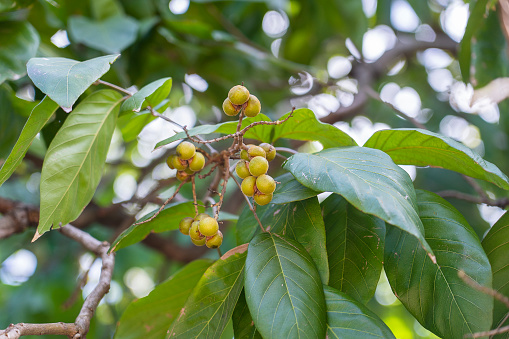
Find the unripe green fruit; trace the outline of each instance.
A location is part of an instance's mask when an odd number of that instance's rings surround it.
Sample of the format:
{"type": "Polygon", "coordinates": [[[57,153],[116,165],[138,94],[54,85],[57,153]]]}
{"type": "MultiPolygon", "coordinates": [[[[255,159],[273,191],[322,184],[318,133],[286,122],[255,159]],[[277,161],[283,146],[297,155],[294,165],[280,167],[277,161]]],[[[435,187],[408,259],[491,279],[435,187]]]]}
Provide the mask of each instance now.
{"type": "Polygon", "coordinates": [[[266,153],[264,149],[262,147],[258,146],[253,146],[248,149],[248,156],[249,154],[250,158],[254,158],[256,156],[266,157],[266,153]]]}
{"type": "Polygon", "coordinates": [[[266,158],[259,156],[257,156],[250,160],[249,167],[250,174],[256,177],[266,173],[268,169],[269,165],[267,159],[264,159],[266,158]]]}
{"type": "Polygon", "coordinates": [[[195,221],[191,224],[191,228],[189,230],[189,236],[194,240],[200,240],[205,238],[205,236],[200,233],[199,230],[199,226],[200,222],[199,221],[195,221]]]}
{"type": "Polygon", "coordinates": [[[228,94],[228,98],[232,104],[237,105],[242,105],[248,100],[250,96],[249,92],[246,87],[245,87],[241,85],[237,85],[233,87],[232,87],[229,92],[228,94]]]}
{"type": "Polygon", "coordinates": [[[189,167],[193,172],[199,171],[204,168],[205,162],[205,158],[203,154],[199,152],[196,152],[194,156],[188,161],[189,163],[189,167]]]}
{"type": "Polygon", "coordinates": [[[196,151],[196,147],[191,143],[187,141],[183,141],[177,146],[176,151],[179,158],[183,160],[187,160],[191,158],[195,155],[196,151]]]}
{"type": "Polygon", "coordinates": [[[173,159],[178,157],[175,155],[170,155],[166,160],[166,162],[170,169],[175,169],[175,167],[173,163],[175,160],[173,159]]]}
{"type": "Polygon", "coordinates": [[[231,101],[227,98],[226,98],[223,103],[222,108],[226,115],[231,116],[236,116],[240,112],[240,108],[233,105],[231,101]]]}
{"type": "Polygon", "coordinates": [[[205,237],[199,240],[196,240],[191,238],[191,242],[192,241],[194,245],[198,246],[202,246],[206,244],[207,239],[205,237]]]}
{"type": "Polygon", "coordinates": [[[223,239],[223,235],[220,230],[215,235],[211,237],[207,237],[206,242],[206,246],[209,248],[217,248],[221,246],[223,239]]]}
{"type": "Polygon", "coordinates": [[[201,213],[197,215],[194,219],[196,221],[200,221],[206,218],[211,217],[207,214],[205,213],[201,213]]]}
{"type": "Polygon", "coordinates": [[[171,164],[170,169],[172,167],[178,171],[182,171],[186,169],[188,166],[188,165],[187,161],[180,160],[178,156],[177,155],[173,155],[168,158],[171,162],[171,164]]]}
{"type": "Polygon", "coordinates": [[[199,229],[200,233],[206,236],[211,236],[215,235],[218,231],[219,227],[218,222],[213,218],[211,216],[200,221],[199,225],[199,229]]]}
{"type": "Polygon", "coordinates": [[[189,180],[190,176],[189,174],[184,171],[178,171],[176,175],[176,177],[179,181],[183,182],[189,180]]]}
{"type": "Polygon", "coordinates": [[[276,183],[274,179],[270,176],[266,174],[264,174],[259,176],[256,180],[256,186],[259,191],[264,194],[272,194],[274,191],[276,187],[276,183]]]}
{"type": "Polygon", "coordinates": [[[254,200],[257,204],[262,206],[268,204],[272,200],[273,194],[271,193],[269,194],[259,194],[254,196],[254,200]]]}
{"type": "Polygon", "coordinates": [[[272,161],[275,157],[276,155],[276,151],[275,147],[270,144],[266,143],[263,143],[259,145],[262,149],[263,148],[266,153],[266,158],[268,161],[272,161]]]}
{"type": "Polygon", "coordinates": [[[248,176],[248,177],[244,179],[241,185],[241,189],[243,193],[247,196],[253,196],[255,192],[255,188],[256,178],[252,176],[248,176]]]}
{"type": "Polygon", "coordinates": [[[242,149],[240,153],[240,157],[243,161],[244,160],[248,161],[249,159],[248,151],[243,149],[242,149]]]}
{"type": "Polygon", "coordinates": [[[244,112],[245,116],[250,117],[254,117],[260,113],[261,109],[261,104],[259,100],[256,96],[250,94],[247,104],[244,109],[244,112]]]}
{"type": "Polygon", "coordinates": [[[249,167],[249,163],[246,161],[242,160],[237,163],[235,170],[237,174],[241,179],[245,179],[246,177],[250,176],[249,167]]]}
{"type": "Polygon", "coordinates": [[[190,217],[186,217],[181,220],[179,224],[179,231],[185,235],[189,235],[189,231],[193,222],[194,222],[194,219],[190,217]]]}

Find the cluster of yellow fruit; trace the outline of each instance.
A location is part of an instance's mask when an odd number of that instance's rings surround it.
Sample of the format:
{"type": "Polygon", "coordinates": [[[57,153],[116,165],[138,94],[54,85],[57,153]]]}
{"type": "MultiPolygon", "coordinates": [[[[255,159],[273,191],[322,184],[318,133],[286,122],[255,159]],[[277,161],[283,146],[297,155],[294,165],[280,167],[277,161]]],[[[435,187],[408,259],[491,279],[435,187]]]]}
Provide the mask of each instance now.
{"type": "Polygon", "coordinates": [[[191,240],[195,245],[200,246],[206,245],[209,248],[218,248],[222,243],[223,239],[223,235],[219,229],[218,221],[205,213],[200,213],[195,218],[187,217],[181,220],[179,224],[179,229],[181,233],[190,236],[191,240]]]}
{"type": "Polygon", "coordinates": [[[248,145],[246,150],[242,150],[240,155],[241,159],[236,166],[236,172],[239,177],[244,179],[241,185],[242,192],[247,196],[252,196],[258,205],[267,205],[272,199],[276,184],[275,180],[270,176],[266,174],[268,170],[269,166],[268,162],[273,160],[276,155],[276,149],[271,145],[267,143],[263,143],[258,146],[252,145],[248,145]]]}
{"type": "Polygon", "coordinates": [[[241,85],[236,85],[229,90],[228,96],[223,103],[223,111],[229,116],[236,116],[244,108],[244,115],[248,117],[253,117],[259,114],[261,110],[261,104],[258,98],[254,95],[250,94],[247,88],[241,85]]]}
{"type": "Polygon", "coordinates": [[[191,142],[183,141],[177,146],[175,155],[172,155],[167,158],[166,162],[171,169],[177,169],[177,173],[176,175],[177,179],[181,181],[185,181],[189,179],[189,176],[200,170],[204,168],[205,162],[205,158],[203,154],[199,152],[196,152],[196,148],[191,142]]]}

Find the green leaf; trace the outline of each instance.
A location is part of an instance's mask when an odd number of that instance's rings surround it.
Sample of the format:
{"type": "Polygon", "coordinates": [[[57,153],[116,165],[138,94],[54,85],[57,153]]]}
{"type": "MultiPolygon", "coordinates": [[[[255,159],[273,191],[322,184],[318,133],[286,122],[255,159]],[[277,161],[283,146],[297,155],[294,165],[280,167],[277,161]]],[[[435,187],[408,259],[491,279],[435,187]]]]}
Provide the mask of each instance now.
{"type": "Polygon", "coordinates": [[[264,233],[256,236],[250,243],[246,261],[245,282],[245,288],[246,300],[255,325],[263,338],[324,338],[326,330],[325,318],[326,311],[324,294],[319,274],[310,256],[298,242],[268,233],[264,233]]]}
{"type": "Polygon", "coordinates": [[[322,192],[312,190],[302,185],[295,179],[291,173],[286,173],[274,179],[278,182],[275,192],[273,194],[272,204],[283,204],[296,201],[303,200],[313,197],[317,195],[322,192]]]}
{"type": "Polygon", "coordinates": [[[117,92],[112,90],[101,90],[93,93],[82,101],[68,117],[48,148],[42,169],[40,189],[41,193],[40,220],[35,239],[53,227],[58,228],[76,219],[91,199],[100,180],[117,117],[119,104],[123,97],[117,92]]]}
{"type": "MultiPolygon", "coordinates": [[[[509,296],[509,255],[509,214],[507,211],[489,231],[485,238],[483,239],[482,244],[491,264],[493,275],[493,289],[506,296],[509,296]]],[[[509,311],[507,307],[499,301],[495,300],[493,316],[493,327],[502,326],[507,326],[508,322],[500,324],[503,319],[509,311]]],[[[506,333],[505,338],[509,335],[506,333]]]]}
{"type": "Polygon", "coordinates": [[[142,108],[146,108],[148,106],[155,107],[160,104],[163,100],[167,98],[171,90],[172,86],[172,77],[163,78],[153,82],[145,86],[132,96],[125,101],[121,106],[120,110],[120,114],[130,111],[139,112],[142,108]]]}
{"type": "Polygon", "coordinates": [[[455,171],[466,175],[493,183],[502,188],[509,189],[509,180],[506,175],[499,170],[495,165],[483,159],[476,153],[466,146],[450,138],[429,131],[418,129],[395,129],[393,130],[385,130],[374,133],[364,146],[379,149],[390,155],[395,163],[403,165],[410,165],[439,167],[455,171]]]}
{"type": "Polygon", "coordinates": [[[47,97],[45,97],[33,110],[23,129],[19,138],[9,156],[0,169],[0,186],[11,176],[14,171],[20,164],[30,145],[42,128],[58,108],[57,104],[47,97]]]}
{"type": "MultiPolygon", "coordinates": [[[[117,123],[119,127],[123,137],[124,141],[128,142],[136,139],[146,125],[157,118],[156,116],[152,115],[150,111],[145,110],[140,112],[126,112],[123,114],[119,114],[119,118],[117,123]]],[[[160,104],[155,107],[155,110],[160,113],[165,111],[169,106],[169,100],[167,99],[161,102],[160,104]]]]}
{"type": "Polygon", "coordinates": [[[289,158],[284,165],[284,168],[291,172],[300,183],[314,190],[325,191],[331,191],[342,196],[352,205],[365,213],[376,216],[390,224],[402,229],[418,239],[427,252],[432,256],[432,252],[423,235],[423,227],[416,211],[415,193],[412,182],[407,173],[392,162],[389,156],[381,151],[363,147],[344,147],[324,150],[315,154],[298,153],[289,158]]]}
{"type": "Polygon", "coordinates": [[[136,20],[130,17],[116,15],[100,21],[93,20],[80,16],[73,16],[68,19],[68,24],[71,37],[74,42],[80,43],[103,52],[112,54],[119,53],[134,43],[137,37],[138,29],[138,24],[136,20]]]}
{"type": "MultiPolygon", "coordinates": [[[[112,244],[109,251],[116,251],[139,242],[146,238],[151,233],[158,233],[178,229],[181,219],[188,217],[194,217],[195,213],[193,202],[189,201],[190,202],[179,202],[170,204],[157,215],[153,220],[137,225],[136,224],[152,217],[160,209],[158,208],[147,214],[138,220],[132,225],[121,233],[112,244]]],[[[204,212],[204,207],[198,206],[199,213],[204,212]]]]}
{"type": "Polygon", "coordinates": [[[374,313],[365,306],[352,298],[347,294],[328,286],[324,286],[324,291],[327,310],[327,338],[395,338],[391,331],[383,321],[374,313]]]}
{"type": "Polygon", "coordinates": [[[356,300],[362,303],[367,303],[374,295],[382,271],[385,236],[385,223],[377,218],[363,213],[351,205],[343,198],[336,194],[331,194],[321,205],[326,231],[326,243],[330,274],[329,286],[333,287],[349,295],[356,300]]]}
{"type": "Polygon", "coordinates": [[[245,297],[245,293],[243,290],[240,296],[235,307],[232,317],[234,332],[234,339],[262,339],[261,334],[257,331],[248,308],[248,306],[245,297]]]}
{"type": "Polygon", "coordinates": [[[26,62],[36,54],[40,41],[39,35],[32,25],[26,21],[6,21],[0,23],[0,85],[6,80],[15,80],[22,77],[26,74],[26,62]]]}
{"type": "MultiPolygon", "coordinates": [[[[300,243],[310,255],[314,262],[320,274],[323,283],[327,284],[329,280],[329,268],[326,249],[324,245],[326,240],[325,227],[317,197],[313,197],[305,200],[294,202],[282,205],[269,205],[263,209],[257,209],[257,213],[265,229],[270,232],[285,236],[300,243]]],[[[251,241],[254,235],[260,232],[259,224],[253,216],[252,212],[246,207],[247,211],[241,215],[237,224],[238,239],[239,243],[245,243],[251,241]]]]}
{"type": "Polygon", "coordinates": [[[172,322],[177,318],[181,309],[197,284],[205,272],[213,261],[200,259],[190,263],[176,273],[171,277],[154,288],[147,296],[132,302],[128,305],[118,323],[114,338],[131,339],[136,339],[140,338],[149,339],[163,338],[172,322]]]}
{"type": "Polygon", "coordinates": [[[120,56],[117,54],[104,56],[80,62],[70,59],[57,57],[55,58],[34,58],[30,59],[27,65],[28,75],[37,87],[63,108],[67,113],[71,110],[73,105],[82,93],[104,74],[109,70],[111,64],[120,56]]]}
{"type": "Polygon", "coordinates": [[[99,20],[107,19],[107,18],[118,15],[123,15],[124,13],[123,9],[120,3],[116,0],[91,0],[90,3],[91,11],[94,17],[99,20]]]}
{"type": "Polygon", "coordinates": [[[432,263],[415,239],[395,228],[389,228],[386,237],[385,262],[385,270],[393,290],[402,303],[423,326],[442,338],[463,338],[467,334],[487,330],[491,327],[493,303],[492,297],[469,286],[459,278],[458,271],[462,270],[473,280],[486,287],[491,287],[492,276],[489,262],[477,236],[462,215],[449,203],[434,193],[418,190],[417,195],[419,214],[425,228],[426,239],[435,252],[437,263],[432,263]]]}
{"type": "Polygon", "coordinates": [[[168,331],[166,338],[219,338],[227,324],[229,322],[242,289],[244,280],[244,268],[246,261],[247,250],[248,246],[244,244],[233,249],[227,252],[206,271],[198,283],[193,292],[182,309],[179,316],[168,331]]]}

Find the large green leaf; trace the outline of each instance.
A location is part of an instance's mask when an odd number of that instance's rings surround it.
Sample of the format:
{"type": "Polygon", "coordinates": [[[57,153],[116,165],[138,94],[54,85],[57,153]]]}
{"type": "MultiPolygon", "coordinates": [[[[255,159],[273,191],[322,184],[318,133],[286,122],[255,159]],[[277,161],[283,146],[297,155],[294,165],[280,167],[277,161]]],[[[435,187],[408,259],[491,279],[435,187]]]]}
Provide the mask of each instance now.
{"type": "Polygon", "coordinates": [[[298,242],[271,233],[264,233],[256,236],[250,243],[246,261],[245,282],[245,288],[246,300],[256,328],[264,338],[324,338],[326,330],[326,310],[323,289],[319,274],[310,256],[298,242]]]}
{"type": "Polygon", "coordinates": [[[476,178],[485,180],[495,184],[504,189],[509,189],[509,180],[507,176],[499,170],[497,166],[483,159],[476,153],[466,146],[452,139],[436,133],[425,130],[417,129],[394,129],[392,130],[384,130],[374,133],[364,146],[379,149],[390,155],[395,163],[403,165],[410,165],[439,167],[451,170],[476,178]]]}
{"type": "Polygon", "coordinates": [[[136,40],[138,31],[138,24],[136,20],[130,17],[117,15],[100,21],[93,20],[80,16],[73,16],[69,18],[68,23],[72,40],[103,52],[112,54],[119,53],[131,45],[136,40]]]}
{"type": "Polygon", "coordinates": [[[384,264],[387,276],[395,294],[409,311],[424,327],[443,338],[463,338],[467,334],[487,330],[491,327],[493,303],[492,297],[471,287],[459,278],[458,271],[462,270],[472,279],[484,286],[491,287],[492,275],[489,261],[476,234],[461,214],[449,203],[434,193],[418,190],[417,197],[420,217],[424,225],[426,238],[436,255],[437,263],[432,263],[415,239],[395,228],[388,229],[386,239],[385,260],[384,264]]]}
{"type": "Polygon", "coordinates": [[[114,129],[122,96],[118,92],[111,90],[103,90],[93,93],[82,101],[68,117],[48,148],[42,169],[40,189],[41,203],[39,225],[35,239],[52,228],[58,228],[76,219],[90,201],[101,178],[104,165],[114,129]]]}
{"type": "Polygon", "coordinates": [[[0,23],[0,84],[7,80],[16,80],[26,74],[26,64],[30,58],[34,57],[37,51],[40,41],[38,33],[30,23],[26,21],[4,21],[0,23]]]}
{"type": "Polygon", "coordinates": [[[125,101],[121,106],[120,110],[120,114],[130,111],[139,112],[143,108],[150,106],[154,108],[167,98],[171,90],[172,86],[172,77],[163,78],[153,82],[147,85],[141,89],[136,93],[125,101]]]}
{"type": "Polygon", "coordinates": [[[395,338],[391,331],[387,326],[378,316],[356,300],[352,298],[347,294],[328,286],[324,286],[324,291],[327,310],[327,338],[343,338],[347,339],[352,338],[395,338]]]}
{"type": "Polygon", "coordinates": [[[171,324],[176,319],[189,296],[205,272],[213,262],[209,260],[202,259],[193,261],[180,270],[167,280],[154,288],[148,296],[135,300],[128,305],[118,323],[114,338],[127,339],[140,339],[138,338],[150,339],[163,338],[171,324]]]}
{"type": "MultiPolygon", "coordinates": [[[[158,233],[178,229],[181,220],[186,217],[193,217],[195,213],[194,205],[192,201],[187,202],[179,202],[167,205],[155,218],[148,222],[136,225],[136,223],[144,221],[152,217],[159,209],[158,208],[142,217],[132,225],[121,233],[111,245],[110,251],[116,251],[139,242],[146,238],[151,233],[158,233]]],[[[198,206],[199,213],[204,212],[204,206],[198,206]]]]}
{"type": "Polygon", "coordinates": [[[0,186],[11,176],[14,171],[20,164],[30,145],[42,128],[57,109],[58,105],[46,96],[33,110],[23,129],[19,138],[9,156],[0,169],[0,186]]]}
{"type": "Polygon", "coordinates": [[[120,56],[117,54],[104,56],[80,62],[70,59],[57,57],[53,58],[34,58],[30,59],[27,65],[28,75],[34,83],[42,92],[46,94],[66,111],[70,111],[73,105],[81,94],[103,75],[109,70],[111,64],[120,56]]]}
{"type": "Polygon", "coordinates": [[[233,313],[234,309],[243,287],[244,277],[244,270],[248,245],[244,244],[233,249],[226,253],[205,272],[182,309],[178,318],[173,323],[167,334],[166,338],[219,338],[230,319],[233,313]]]}
{"type": "MultiPolygon", "coordinates": [[[[308,199],[281,205],[271,205],[263,209],[258,209],[259,213],[257,213],[265,229],[270,232],[285,236],[289,238],[297,241],[302,245],[312,258],[319,272],[323,283],[327,284],[329,280],[329,268],[326,249],[324,245],[326,239],[325,228],[320,207],[316,196],[308,199]]],[[[259,225],[251,211],[249,209],[242,213],[237,224],[237,236],[239,243],[245,243],[250,241],[254,235],[260,233],[259,225]]]]}
{"type": "Polygon", "coordinates": [[[359,302],[366,303],[373,297],[379,280],[382,268],[385,238],[385,222],[375,217],[363,213],[352,206],[343,198],[336,194],[331,194],[321,205],[326,231],[326,244],[329,264],[330,278],[328,285],[346,293],[359,302]]]}
{"type": "Polygon", "coordinates": [[[301,184],[312,189],[322,191],[331,191],[342,196],[352,205],[365,213],[373,215],[407,232],[418,239],[427,252],[432,255],[431,249],[424,238],[423,227],[416,210],[415,194],[412,182],[407,173],[392,162],[389,156],[381,151],[363,147],[344,147],[325,150],[314,154],[299,153],[289,158],[284,165],[285,169],[289,170],[301,184]]]}
{"type": "Polygon", "coordinates": [[[275,190],[273,194],[273,198],[271,201],[272,204],[285,204],[291,202],[308,199],[317,195],[322,192],[312,190],[302,185],[295,179],[291,173],[287,173],[275,178],[278,183],[275,190]]]}
{"type": "MultiPolygon", "coordinates": [[[[507,211],[490,230],[482,242],[483,247],[490,261],[493,274],[493,288],[502,294],[502,295],[509,296],[509,226],[509,214],[507,211]]],[[[493,316],[493,327],[502,326],[507,326],[509,322],[507,320],[503,324],[499,324],[509,311],[507,307],[499,301],[495,300],[493,316]]],[[[509,335],[507,332],[504,337],[508,339],[509,335]]]]}
{"type": "Polygon", "coordinates": [[[234,335],[235,339],[262,339],[261,334],[257,331],[248,308],[247,303],[245,297],[245,293],[243,290],[240,296],[235,307],[232,317],[234,331],[234,335]]]}

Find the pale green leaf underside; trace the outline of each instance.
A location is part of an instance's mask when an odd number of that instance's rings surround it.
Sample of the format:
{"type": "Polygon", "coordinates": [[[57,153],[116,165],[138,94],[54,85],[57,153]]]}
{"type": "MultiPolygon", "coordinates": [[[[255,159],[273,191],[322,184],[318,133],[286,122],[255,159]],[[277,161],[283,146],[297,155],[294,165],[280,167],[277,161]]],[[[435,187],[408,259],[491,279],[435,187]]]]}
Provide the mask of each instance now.
{"type": "Polygon", "coordinates": [[[81,102],[66,120],[54,138],[47,151],[42,170],[40,189],[41,198],[40,219],[37,233],[42,234],[53,227],[58,228],[76,219],[84,208],[90,201],[101,178],[105,160],[115,126],[119,105],[122,97],[118,92],[111,90],[102,90],[92,94],[81,102]]]}
{"type": "Polygon", "coordinates": [[[24,127],[19,138],[9,156],[0,169],[0,186],[8,179],[19,165],[26,153],[30,145],[40,131],[58,108],[58,105],[46,96],[32,111],[24,127]]]}
{"type": "Polygon", "coordinates": [[[145,86],[132,96],[122,103],[120,110],[120,114],[130,111],[139,112],[143,108],[150,106],[154,108],[165,99],[166,99],[170,92],[172,87],[172,78],[166,77],[155,81],[145,86]]]}
{"type": "Polygon", "coordinates": [[[120,56],[118,54],[104,56],[80,62],[70,59],[58,57],[52,58],[31,58],[27,64],[28,75],[36,86],[58,104],[68,112],[81,94],[110,69],[110,65],[120,56]]]}
{"type": "Polygon", "coordinates": [[[379,149],[390,155],[395,163],[402,165],[407,165],[440,167],[458,172],[474,178],[485,180],[507,190],[509,189],[509,179],[497,166],[483,159],[475,152],[468,147],[452,139],[442,135],[425,130],[417,129],[394,129],[378,131],[368,140],[364,146],[379,149]]]}

